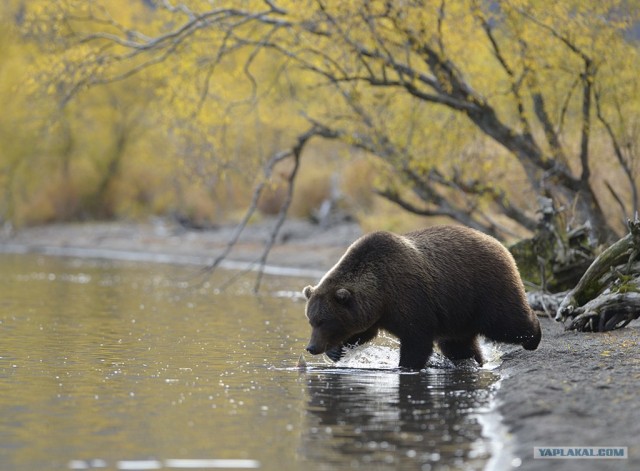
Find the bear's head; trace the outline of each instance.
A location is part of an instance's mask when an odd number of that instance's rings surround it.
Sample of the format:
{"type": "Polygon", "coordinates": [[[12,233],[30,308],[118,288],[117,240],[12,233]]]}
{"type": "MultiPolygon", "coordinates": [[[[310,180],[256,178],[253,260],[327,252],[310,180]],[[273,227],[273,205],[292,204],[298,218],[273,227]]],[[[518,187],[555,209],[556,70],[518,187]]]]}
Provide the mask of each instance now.
{"type": "Polygon", "coordinates": [[[315,287],[309,286],[304,288],[303,293],[307,299],[306,316],[312,328],[311,337],[306,350],[313,355],[321,354],[333,348],[341,346],[350,337],[366,330],[372,323],[363,318],[356,294],[353,290],[343,287],[333,287],[322,284],[315,287]]]}

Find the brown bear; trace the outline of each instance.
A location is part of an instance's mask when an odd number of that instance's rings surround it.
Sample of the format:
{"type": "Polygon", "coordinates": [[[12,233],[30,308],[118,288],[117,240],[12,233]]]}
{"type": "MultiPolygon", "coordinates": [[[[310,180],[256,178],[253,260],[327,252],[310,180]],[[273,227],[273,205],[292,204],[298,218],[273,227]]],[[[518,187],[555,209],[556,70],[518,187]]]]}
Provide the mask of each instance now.
{"type": "Polygon", "coordinates": [[[346,346],[360,345],[373,339],[381,328],[400,340],[400,368],[423,369],[431,354],[435,340],[444,355],[453,360],[473,358],[480,364],[484,362],[478,342],[478,334],[495,341],[521,345],[528,350],[536,349],[541,339],[540,323],[527,302],[523,285],[514,260],[508,250],[495,239],[476,230],[457,226],[436,226],[402,235],[385,232],[376,232],[365,235],[353,243],[334,267],[328,271],[316,286],[306,286],[303,291],[307,300],[306,315],[312,328],[311,339],[306,349],[312,354],[326,353],[334,362],[340,359],[346,346]]]}

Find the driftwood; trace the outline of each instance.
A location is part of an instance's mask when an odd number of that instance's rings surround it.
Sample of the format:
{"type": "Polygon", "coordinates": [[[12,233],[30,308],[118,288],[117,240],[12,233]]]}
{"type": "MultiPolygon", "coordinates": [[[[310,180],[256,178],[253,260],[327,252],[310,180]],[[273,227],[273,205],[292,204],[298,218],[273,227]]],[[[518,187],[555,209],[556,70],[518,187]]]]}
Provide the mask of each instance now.
{"type": "Polygon", "coordinates": [[[569,292],[565,291],[557,293],[550,293],[538,290],[539,291],[531,291],[527,292],[527,300],[533,311],[544,314],[550,318],[554,318],[561,303],[569,292]]]}
{"type": "Polygon", "coordinates": [[[566,296],[558,308],[555,319],[564,322],[570,319],[570,324],[565,328],[572,330],[599,332],[621,328],[640,316],[640,263],[634,263],[640,251],[640,220],[628,221],[629,233],[600,254],[590,266],[575,287],[566,296]]]}
{"type": "Polygon", "coordinates": [[[575,315],[566,330],[576,330],[586,332],[602,332],[624,327],[640,315],[640,293],[636,292],[628,292],[626,293],[618,293],[604,294],[590,301],[586,304],[574,310],[572,314],[575,315]]]}

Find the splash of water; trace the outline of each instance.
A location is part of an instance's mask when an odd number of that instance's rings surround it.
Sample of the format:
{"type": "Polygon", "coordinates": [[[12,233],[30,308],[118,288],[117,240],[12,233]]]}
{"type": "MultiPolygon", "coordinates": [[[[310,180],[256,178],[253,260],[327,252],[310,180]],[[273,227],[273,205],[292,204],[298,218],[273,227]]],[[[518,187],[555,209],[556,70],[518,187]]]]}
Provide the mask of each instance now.
{"type": "Polygon", "coordinates": [[[347,368],[363,368],[392,369],[397,368],[399,361],[399,349],[381,345],[366,345],[354,348],[346,348],[344,355],[336,365],[337,366],[347,368]]]}
{"type": "MultiPolygon", "coordinates": [[[[370,344],[348,348],[345,348],[343,357],[334,365],[341,368],[368,369],[392,369],[397,368],[399,361],[399,350],[397,346],[398,342],[394,339],[386,338],[385,343],[393,343],[397,345],[388,345],[370,344]]],[[[480,343],[485,362],[481,368],[487,370],[493,370],[500,366],[504,352],[498,344],[484,340],[480,343]]],[[[429,359],[425,368],[445,369],[470,367],[474,369],[478,366],[473,359],[455,363],[436,350],[429,359]]]]}
{"type": "Polygon", "coordinates": [[[499,344],[482,339],[480,343],[481,348],[485,361],[481,369],[492,370],[497,368],[501,365],[502,361],[502,357],[505,352],[499,344]]]}

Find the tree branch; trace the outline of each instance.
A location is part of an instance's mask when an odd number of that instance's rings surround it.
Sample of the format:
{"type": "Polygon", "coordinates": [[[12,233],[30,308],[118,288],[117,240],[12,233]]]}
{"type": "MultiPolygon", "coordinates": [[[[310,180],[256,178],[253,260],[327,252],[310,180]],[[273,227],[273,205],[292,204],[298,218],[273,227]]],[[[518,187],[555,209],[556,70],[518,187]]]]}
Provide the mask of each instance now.
{"type": "Polygon", "coordinates": [[[543,96],[540,92],[536,91],[532,93],[532,98],[534,111],[538,120],[541,124],[546,138],[552,153],[554,157],[566,165],[568,161],[557,133],[546,110],[546,104],[543,96]]]}
{"type": "Polygon", "coordinates": [[[276,240],[280,230],[286,218],[292,200],[295,181],[299,167],[301,154],[308,141],[316,135],[325,138],[334,139],[338,137],[336,133],[326,127],[314,124],[311,128],[297,137],[296,144],[291,148],[274,154],[264,166],[262,179],[253,190],[251,201],[242,219],[235,229],[229,241],[221,253],[216,257],[212,263],[202,269],[202,273],[211,274],[229,255],[237,244],[243,231],[258,207],[258,202],[267,181],[271,176],[276,164],[290,157],[294,158],[294,167],[287,179],[287,192],[286,197],[279,211],[267,242],[260,257],[256,262],[258,266],[258,273],[254,287],[255,293],[259,290],[264,270],[268,256],[276,240]]]}
{"type": "Polygon", "coordinates": [[[492,47],[494,55],[505,72],[510,78],[511,82],[510,89],[515,101],[519,119],[522,127],[525,134],[531,136],[531,127],[526,116],[525,110],[524,101],[520,93],[520,88],[528,70],[525,70],[520,78],[516,81],[516,74],[513,68],[509,65],[493,32],[493,29],[489,23],[484,17],[477,13],[476,17],[480,22],[481,26],[485,33],[492,47]]]}
{"type": "Polygon", "coordinates": [[[259,290],[264,270],[268,256],[274,244],[287,215],[293,196],[295,181],[300,165],[300,159],[303,149],[311,138],[317,136],[325,138],[335,139],[338,135],[327,128],[314,126],[306,132],[298,136],[297,142],[291,150],[291,155],[294,160],[294,166],[287,179],[287,193],[284,201],[280,209],[268,241],[258,262],[259,264],[258,274],[254,288],[254,293],[259,290]]]}
{"type": "Polygon", "coordinates": [[[604,183],[611,195],[618,204],[619,208],[620,207],[622,218],[628,218],[629,216],[626,209],[626,205],[618,194],[607,180],[605,180],[604,183]]]}
{"type": "Polygon", "coordinates": [[[570,87],[566,97],[561,108],[559,117],[558,122],[558,127],[557,134],[561,134],[564,126],[565,118],[569,109],[569,106],[574,92],[577,86],[580,81],[580,77],[578,75],[575,79],[570,87]]]}
{"type": "Polygon", "coordinates": [[[455,170],[452,181],[447,181],[441,176],[443,184],[453,186],[465,193],[482,197],[487,196],[500,210],[505,215],[525,228],[531,231],[535,231],[538,224],[536,220],[526,215],[525,212],[513,205],[507,197],[505,191],[497,188],[489,184],[485,184],[477,180],[463,180],[460,170],[455,170]]]}
{"type": "Polygon", "coordinates": [[[589,58],[585,57],[584,62],[584,71],[582,76],[583,86],[582,117],[580,155],[580,159],[582,167],[582,171],[580,180],[585,188],[589,186],[590,171],[589,156],[589,143],[591,131],[591,111],[592,105],[591,103],[593,82],[595,77],[595,69],[593,63],[589,58]]]}
{"type": "MultiPolygon", "coordinates": [[[[431,201],[436,204],[436,209],[419,208],[401,197],[395,190],[388,189],[374,189],[374,192],[407,211],[417,215],[432,217],[435,216],[444,216],[470,227],[499,238],[499,236],[494,225],[490,224],[484,224],[473,219],[470,213],[459,208],[454,208],[447,199],[431,191],[431,201]]],[[[420,198],[426,202],[424,190],[416,187],[414,191],[420,193],[420,198]]]]}
{"type": "Polygon", "coordinates": [[[627,214],[622,215],[626,218],[637,214],[638,210],[638,188],[630,165],[628,161],[625,157],[621,146],[617,138],[610,122],[605,118],[601,104],[601,96],[597,89],[594,95],[595,99],[596,114],[599,121],[604,127],[611,142],[616,158],[622,169],[629,183],[632,195],[632,208],[633,210],[631,215],[627,214]]]}

